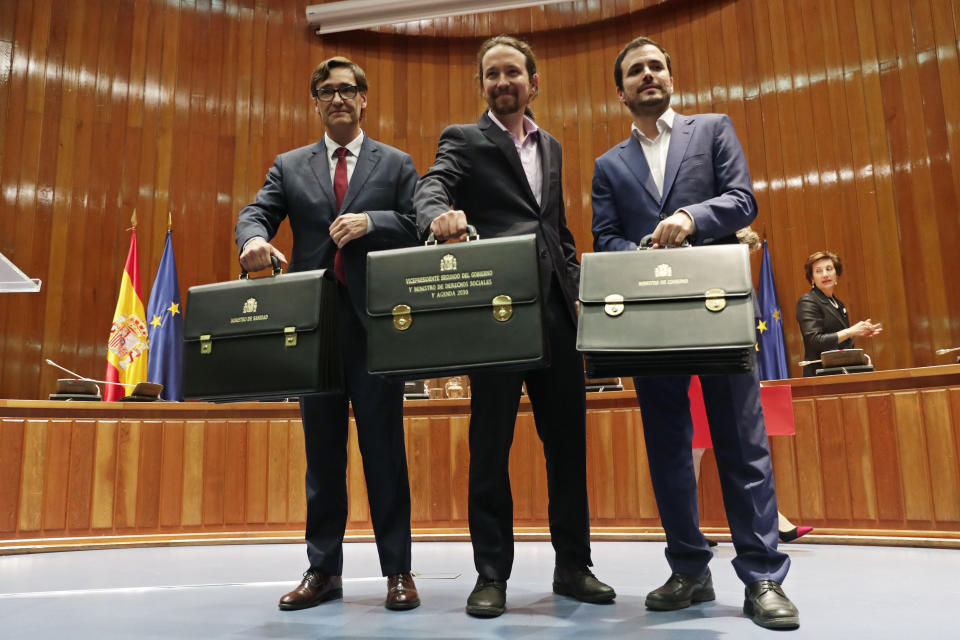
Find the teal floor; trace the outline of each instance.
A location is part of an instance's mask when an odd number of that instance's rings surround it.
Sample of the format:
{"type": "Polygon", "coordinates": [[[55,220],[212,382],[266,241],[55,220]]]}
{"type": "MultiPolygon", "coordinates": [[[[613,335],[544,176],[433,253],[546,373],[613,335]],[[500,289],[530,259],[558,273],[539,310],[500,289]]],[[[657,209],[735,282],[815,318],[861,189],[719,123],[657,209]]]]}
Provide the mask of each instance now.
{"type": "Polygon", "coordinates": [[[276,600],[297,583],[305,565],[305,548],[298,544],[208,546],[90,551],[0,556],[0,638],[185,638],[518,638],[575,638],[579,640],[628,637],[656,640],[668,638],[771,638],[774,633],[795,638],[905,638],[910,639],[955,638],[960,605],[960,552],[953,550],[784,544],[794,561],[784,589],[801,610],[801,629],[781,633],[758,628],[741,614],[743,591],[729,562],[734,553],[730,544],[721,544],[711,565],[718,600],[675,612],[648,612],[642,604],[646,593],[668,577],[662,542],[593,543],[595,573],[619,592],[615,605],[585,605],[551,593],[553,554],[549,543],[518,542],[513,576],[508,584],[508,612],[492,620],[473,619],[464,614],[464,604],[475,580],[469,543],[414,543],[412,559],[423,606],[407,613],[384,610],[385,580],[380,577],[374,545],[363,542],[345,545],[344,599],[303,611],[280,612],[276,600]]]}

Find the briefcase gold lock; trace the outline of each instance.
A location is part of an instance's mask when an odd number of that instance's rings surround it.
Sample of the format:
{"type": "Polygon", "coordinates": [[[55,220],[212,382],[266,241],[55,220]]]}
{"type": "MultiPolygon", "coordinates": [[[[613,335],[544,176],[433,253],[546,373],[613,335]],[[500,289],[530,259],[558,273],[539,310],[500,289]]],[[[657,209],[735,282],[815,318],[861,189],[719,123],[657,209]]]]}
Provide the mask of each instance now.
{"type": "Polygon", "coordinates": [[[500,322],[506,322],[511,318],[513,313],[512,304],[512,298],[507,295],[498,295],[492,299],[493,311],[493,317],[500,322]]]}
{"type": "Polygon", "coordinates": [[[722,311],[726,307],[725,290],[717,288],[708,290],[705,293],[705,305],[708,310],[714,312],[722,311]]]}
{"type": "Polygon", "coordinates": [[[405,331],[411,326],[412,322],[411,310],[408,305],[398,304],[392,310],[394,327],[400,331],[405,331]]]}
{"type": "Polygon", "coordinates": [[[608,316],[615,317],[621,315],[624,310],[624,299],[622,295],[618,294],[610,294],[605,297],[604,302],[605,302],[604,311],[608,316]]]}
{"type": "Polygon", "coordinates": [[[297,337],[296,328],[291,326],[291,327],[284,327],[285,347],[295,347],[297,344],[297,337]]]}
{"type": "Polygon", "coordinates": [[[212,346],[211,335],[205,334],[200,336],[200,353],[204,355],[212,353],[212,346]]]}

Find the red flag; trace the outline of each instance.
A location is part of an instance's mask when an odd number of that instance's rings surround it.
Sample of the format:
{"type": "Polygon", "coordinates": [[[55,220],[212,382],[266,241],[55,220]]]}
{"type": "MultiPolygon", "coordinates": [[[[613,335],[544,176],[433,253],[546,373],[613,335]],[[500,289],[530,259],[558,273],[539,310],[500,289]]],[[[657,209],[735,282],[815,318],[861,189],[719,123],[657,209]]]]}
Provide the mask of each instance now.
{"type": "Polygon", "coordinates": [[[104,391],[104,401],[115,401],[127,395],[134,385],[147,379],[147,355],[148,333],[140,285],[136,231],[135,226],[131,231],[131,242],[121,282],[120,290],[108,341],[107,363],[105,381],[132,385],[128,387],[109,383],[104,391]]]}

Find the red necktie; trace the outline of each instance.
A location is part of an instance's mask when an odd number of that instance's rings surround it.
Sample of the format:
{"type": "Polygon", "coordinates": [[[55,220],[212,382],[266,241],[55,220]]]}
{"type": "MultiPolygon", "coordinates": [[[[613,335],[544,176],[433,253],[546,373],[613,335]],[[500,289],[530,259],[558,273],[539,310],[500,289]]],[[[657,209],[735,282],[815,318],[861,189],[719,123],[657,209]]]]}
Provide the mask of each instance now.
{"type": "MultiPolygon", "coordinates": [[[[348,187],[346,155],[348,151],[345,147],[340,147],[333,152],[337,159],[337,163],[334,174],[334,190],[337,212],[338,215],[348,187]]],[[[341,250],[338,248],[335,256],[334,267],[334,272],[337,278],[341,283],[346,284],[345,275],[341,250]]]]}

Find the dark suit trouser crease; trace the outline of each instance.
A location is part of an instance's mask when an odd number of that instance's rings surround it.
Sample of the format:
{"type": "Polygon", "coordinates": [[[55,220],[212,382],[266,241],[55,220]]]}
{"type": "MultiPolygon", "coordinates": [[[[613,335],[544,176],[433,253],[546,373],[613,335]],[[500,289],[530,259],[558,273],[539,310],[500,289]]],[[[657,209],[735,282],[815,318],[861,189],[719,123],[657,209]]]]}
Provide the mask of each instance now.
{"type": "MultiPolygon", "coordinates": [[[[749,374],[700,377],[727,517],[737,555],[733,561],[735,571],[745,584],[767,579],[783,582],[789,568],[789,557],[777,550],[777,507],[771,462],[760,402],[759,380],[755,371],[749,374]]],[[[713,555],[700,530],[697,506],[697,487],[691,448],[693,430],[688,398],[689,376],[634,379],[644,425],[644,432],[652,483],[667,541],[666,556],[672,571],[697,576],[702,575],[713,555]]]]}
{"type": "Polygon", "coordinates": [[[556,280],[547,301],[546,327],[551,358],[550,367],[528,372],[488,373],[471,375],[471,415],[469,435],[470,458],[469,481],[469,523],[477,573],[487,579],[508,580],[514,556],[513,505],[509,476],[509,457],[521,393],[521,384],[525,381],[533,409],[537,432],[544,448],[549,501],[548,512],[552,543],[555,550],[557,563],[583,567],[591,565],[589,537],[589,514],[586,483],[586,438],[584,380],[582,360],[575,348],[575,328],[556,280]]]}
{"type": "Polygon", "coordinates": [[[402,419],[403,384],[367,373],[366,335],[345,288],[340,286],[339,339],[345,375],[345,393],[304,396],[301,403],[307,461],[306,486],[307,509],[306,534],[308,557],[312,568],[333,575],[342,575],[343,554],[342,546],[348,511],[346,475],[348,427],[348,399],[352,401],[373,527],[383,575],[393,575],[411,570],[410,498],[402,419]]]}

